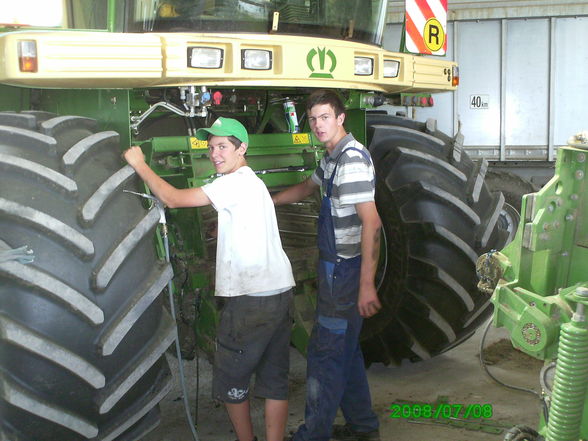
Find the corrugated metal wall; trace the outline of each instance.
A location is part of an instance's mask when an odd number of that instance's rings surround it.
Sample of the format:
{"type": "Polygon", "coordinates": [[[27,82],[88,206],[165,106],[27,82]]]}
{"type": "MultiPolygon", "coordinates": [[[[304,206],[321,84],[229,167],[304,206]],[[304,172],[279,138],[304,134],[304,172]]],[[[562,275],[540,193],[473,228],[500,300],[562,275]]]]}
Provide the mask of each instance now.
{"type": "MultiPolygon", "coordinates": [[[[434,94],[435,104],[433,108],[400,109],[395,107],[389,110],[404,110],[422,122],[430,117],[437,118],[441,130],[451,134],[457,132],[458,120],[461,124],[466,146],[472,157],[484,157],[490,160],[553,160],[558,145],[564,145],[570,136],[582,130],[588,130],[588,4],[537,0],[508,2],[490,1],[467,2],[463,1],[448,2],[453,20],[448,23],[448,58],[458,62],[460,69],[460,85],[456,93],[434,94]],[[542,15],[548,12],[555,15],[542,15]]],[[[398,52],[402,25],[395,22],[388,24],[384,39],[384,48],[398,52]]],[[[391,2],[395,8],[389,18],[394,21],[394,11],[398,11],[399,2],[391,2]]]]}

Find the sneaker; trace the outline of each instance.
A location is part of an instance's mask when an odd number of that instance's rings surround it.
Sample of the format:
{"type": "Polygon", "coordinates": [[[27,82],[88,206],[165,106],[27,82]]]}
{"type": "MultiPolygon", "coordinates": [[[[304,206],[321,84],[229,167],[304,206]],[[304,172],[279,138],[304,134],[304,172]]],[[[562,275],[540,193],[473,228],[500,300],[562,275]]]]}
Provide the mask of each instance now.
{"type": "Polygon", "coordinates": [[[380,441],[380,437],[379,430],[377,430],[366,432],[360,432],[353,430],[350,426],[346,424],[347,425],[334,425],[332,434],[331,439],[337,441],[380,441]]]}

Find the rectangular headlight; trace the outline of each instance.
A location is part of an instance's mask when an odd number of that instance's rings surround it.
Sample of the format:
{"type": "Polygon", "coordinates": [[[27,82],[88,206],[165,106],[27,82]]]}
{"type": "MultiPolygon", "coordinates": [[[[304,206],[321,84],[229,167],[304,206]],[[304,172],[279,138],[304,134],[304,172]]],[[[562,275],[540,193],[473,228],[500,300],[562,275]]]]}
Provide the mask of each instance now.
{"type": "Polygon", "coordinates": [[[398,76],[399,70],[400,62],[395,60],[384,60],[383,65],[384,63],[384,75],[382,75],[386,78],[394,78],[398,76]]]}
{"type": "Polygon", "coordinates": [[[18,53],[19,67],[21,72],[30,72],[32,73],[37,72],[38,68],[36,41],[32,40],[22,40],[18,42],[18,53]]]}
{"type": "Polygon", "coordinates": [[[355,57],[355,75],[372,75],[373,71],[373,59],[368,57],[355,57]]]}
{"type": "Polygon", "coordinates": [[[270,70],[272,67],[272,52],[267,50],[249,49],[242,49],[242,69],[261,70],[270,70]]]}
{"type": "Polygon", "coordinates": [[[223,50],[219,48],[201,47],[188,47],[188,66],[190,67],[208,69],[216,69],[222,67],[223,59],[223,50]]]}

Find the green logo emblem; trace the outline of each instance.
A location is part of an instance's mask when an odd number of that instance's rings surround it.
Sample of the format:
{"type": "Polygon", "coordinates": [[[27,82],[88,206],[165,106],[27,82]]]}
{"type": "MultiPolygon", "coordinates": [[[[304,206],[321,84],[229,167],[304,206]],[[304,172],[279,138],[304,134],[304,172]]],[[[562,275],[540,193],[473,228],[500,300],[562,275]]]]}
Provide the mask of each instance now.
{"type": "Polygon", "coordinates": [[[333,52],[329,49],[317,47],[316,49],[311,49],[308,53],[306,58],[307,64],[311,72],[310,78],[333,78],[332,72],[333,72],[336,66],[337,62],[336,58],[333,52]],[[318,55],[319,63],[319,67],[318,72],[315,72],[315,68],[313,64],[314,59],[316,55],[318,55]],[[327,72],[327,70],[325,66],[326,56],[330,59],[330,67],[327,72]]]}

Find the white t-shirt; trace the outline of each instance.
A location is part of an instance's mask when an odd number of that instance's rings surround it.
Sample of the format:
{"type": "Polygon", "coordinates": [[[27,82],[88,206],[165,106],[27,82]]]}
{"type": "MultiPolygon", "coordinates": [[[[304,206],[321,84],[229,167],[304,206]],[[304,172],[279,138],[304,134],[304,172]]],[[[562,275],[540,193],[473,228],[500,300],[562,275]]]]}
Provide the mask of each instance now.
{"type": "Polygon", "coordinates": [[[283,250],[277,224],[274,205],[263,181],[257,177],[250,167],[244,165],[234,172],[221,176],[211,183],[201,187],[218,213],[218,227],[215,295],[227,297],[265,293],[272,291],[279,292],[290,288],[295,285],[290,262],[283,250]]]}

